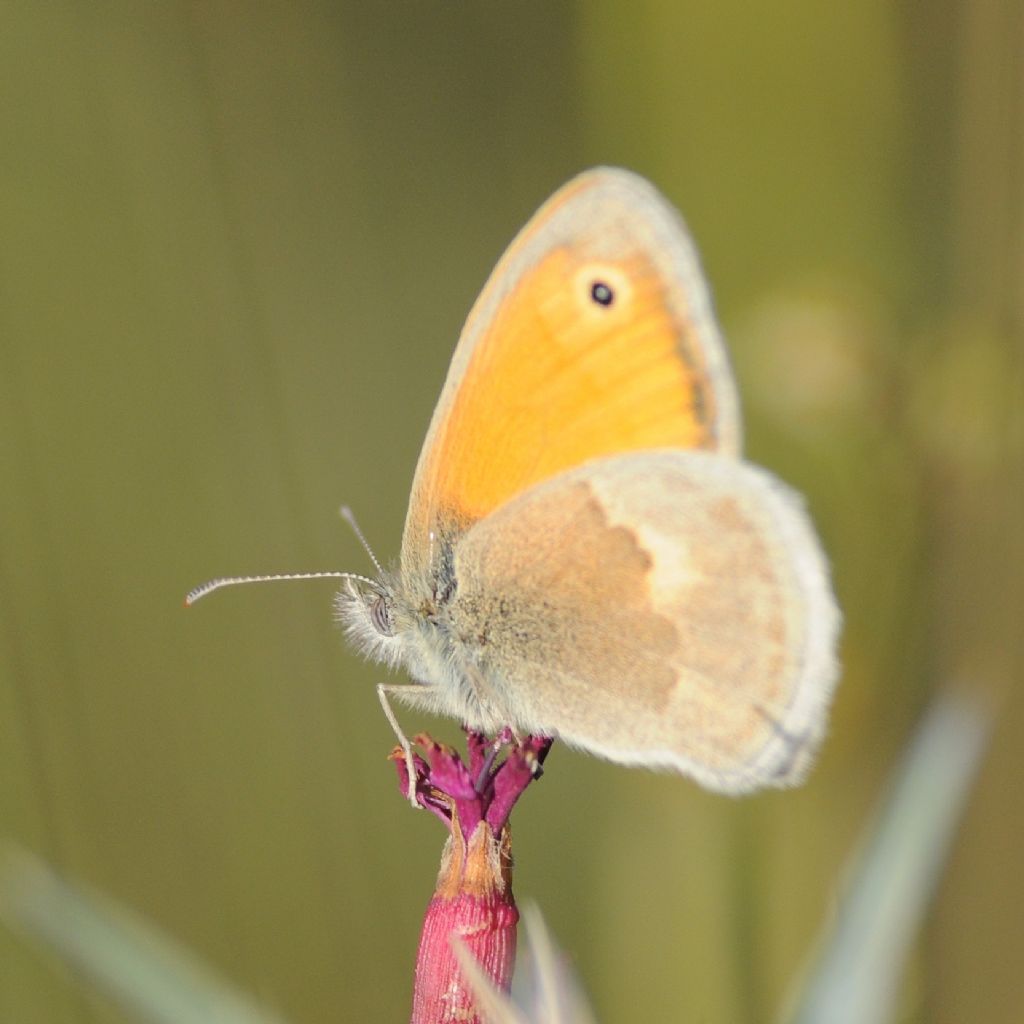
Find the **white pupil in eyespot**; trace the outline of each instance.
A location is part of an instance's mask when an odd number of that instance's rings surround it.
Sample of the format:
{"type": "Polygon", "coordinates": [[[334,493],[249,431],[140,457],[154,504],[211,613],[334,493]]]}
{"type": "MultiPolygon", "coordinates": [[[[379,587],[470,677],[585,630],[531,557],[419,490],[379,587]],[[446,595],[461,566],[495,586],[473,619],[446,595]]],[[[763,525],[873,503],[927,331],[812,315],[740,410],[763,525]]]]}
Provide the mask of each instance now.
{"type": "Polygon", "coordinates": [[[602,281],[595,281],[591,286],[590,294],[593,300],[598,304],[606,307],[611,305],[614,299],[614,294],[611,288],[607,284],[602,281]]]}

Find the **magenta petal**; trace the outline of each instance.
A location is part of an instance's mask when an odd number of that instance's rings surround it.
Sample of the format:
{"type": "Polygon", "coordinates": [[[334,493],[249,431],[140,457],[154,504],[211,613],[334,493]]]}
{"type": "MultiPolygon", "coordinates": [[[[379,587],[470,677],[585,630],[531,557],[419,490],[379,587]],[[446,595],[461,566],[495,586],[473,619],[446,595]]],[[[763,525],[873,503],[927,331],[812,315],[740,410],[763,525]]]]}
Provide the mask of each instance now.
{"type": "MultiPolygon", "coordinates": [[[[416,742],[426,756],[414,755],[416,802],[438,816],[451,831],[454,817],[464,835],[472,835],[479,823],[485,820],[494,835],[498,834],[507,822],[513,806],[532,781],[540,775],[540,768],[553,742],[549,737],[529,737],[515,743],[511,730],[503,730],[497,740],[489,740],[484,734],[466,729],[468,769],[454,750],[423,735],[416,737],[416,742]],[[506,744],[510,747],[506,759],[495,767],[494,763],[501,747],[506,744]]],[[[408,773],[404,756],[397,749],[393,754],[403,794],[408,791],[408,773]]]]}
{"type": "Polygon", "coordinates": [[[496,835],[507,822],[514,804],[533,780],[539,776],[540,768],[553,742],[551,738],[530,736],[512,748],[505,761],[494,774],[493,795],[485,812],[485,820],[496,835]]]}
{"type": "MultiPolygon", "coordinates": [[[[431,769],[426,760],[415,752],[412,759],[416,775],[415,788],[416,800],[421,806],[430,811],[450,828],[451,810],[450,804],[439,797],[438,793],[430,784],[431,769]]],[[[396,748],[391,755],[398,776],[400,792],[406,797],[409,790],[409,778],[407,761],[401,748],[396,748]]]]}
{"type": "Polygon", "coordinates": [[[484,808],[481,798],[474,785],[473,779],[456,752],[434,743],[426,752],[430,767],[429,781],[431,785],[454,801],[455,813],[465,834],[470,836],[478,823],[483,820],[484,808]]]}
{"type": "Polygon", "coordinates": [[[483,733],[467,729],[467,748],[469,759],[469,771],[472,778],[478,779],[484,770],[488,760],[493,751],[493,742],[483,733]]]}

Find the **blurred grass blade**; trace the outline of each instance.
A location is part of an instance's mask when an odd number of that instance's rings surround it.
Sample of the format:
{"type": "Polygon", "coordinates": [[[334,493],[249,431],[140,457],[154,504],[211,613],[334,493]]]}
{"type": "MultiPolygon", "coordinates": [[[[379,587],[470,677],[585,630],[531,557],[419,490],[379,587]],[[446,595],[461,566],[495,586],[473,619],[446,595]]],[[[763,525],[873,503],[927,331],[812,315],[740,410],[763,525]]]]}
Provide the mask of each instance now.
{"type": "Polygon", "coordinates": [[[494,987],[487,975],[481,970],[464,944],[455,941],[455,950],[464,976],[472,989],[482,1017],[488,1024],[594,1024],[594,1018],[575,976],[565,963],[564,955],[555,946],[537,906],[529,905],[522,912],[527,942],[526,956],[513,981],[514,1001],[494,987]]]}
{"type": "Polygon", "coordinates": [[[11,928],[39,942],[141,1020],[158,1024],[281,1024],[281,1020],[229,986],[194,955],[136,915],[100,895],[69,883],[38,859],[21,851],[7,850],[0,862],[0,916],[11,928]]]}
{"type": "Polygon", "coordinates": [[[964,697],[948,695],[934,703],[899,766],[888,797],[854,865],[834,922],[818,940],[817,951],[793,1010],[783,1018],[793,1024],[881,1024],[892,1019],[904,963],[940,874],[986,743],[989,718],[979,706],[964,697]]]}
{"type": "Polygon", "coordinates": [[[462,940],[454,936],[451,941],[463,977],[472,992],[476,1011],[481,1019],[489,1024],[531,1024],[506,995],[497,988],[487,974],[480,966],[469,949],[462,940]]]}

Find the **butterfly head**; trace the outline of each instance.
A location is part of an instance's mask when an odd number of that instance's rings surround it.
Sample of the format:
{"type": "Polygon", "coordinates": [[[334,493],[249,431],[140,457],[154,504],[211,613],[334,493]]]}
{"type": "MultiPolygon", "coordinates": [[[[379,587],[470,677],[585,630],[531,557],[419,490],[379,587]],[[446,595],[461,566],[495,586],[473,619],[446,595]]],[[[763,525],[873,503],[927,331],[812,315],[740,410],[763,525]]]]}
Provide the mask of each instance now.
{"type": "Polygon", "coordinates": [[[412,626],[411,617],[403,602],[398,600],[393,580],[386,574],[375,580],[347,579],[335,599],[336,618],[343,627],[350,642],[366,657],[394,668],[404,663],[404,636],[412,626]]]}

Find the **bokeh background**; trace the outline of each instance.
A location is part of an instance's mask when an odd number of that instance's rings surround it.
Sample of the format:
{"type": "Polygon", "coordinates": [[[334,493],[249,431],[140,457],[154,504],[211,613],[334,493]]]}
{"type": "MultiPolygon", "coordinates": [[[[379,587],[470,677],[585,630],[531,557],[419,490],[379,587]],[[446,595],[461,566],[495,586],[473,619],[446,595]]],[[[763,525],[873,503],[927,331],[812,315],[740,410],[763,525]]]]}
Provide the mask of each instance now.
{"type": "MultiPolygon", "coordinates": [[[[953,686],[981,695],[997,714],[992,746],[903,987],[901,1020],[931,1024],[1020,1021],[1024,1000],[1024,700],[1022,689],[1024,200],[1024,14],[1016,1],[839,4],[581,0],[211,3],[4,4],[0,28],[0,833],[150,917],[235,982],[297,1022],[407,1019],[414,952],[443,837],[436,822],[403,806],[386,754],[394,742],[372,689],[383,673],[348,654],[332,621],[330,584],[280,585],[219,594],[186,614],[181,598],[193,584],[221,573],[370,566],[336,509],[349,502],[382,558],[396,558],[411,471],[463,317],[504,245],[550,191],[586,165],[618,162],[649,176],[684,211],[703,255],[744,396],[749,454],[804,491],[831,556],[846,619],[843,678],[820,765],[804,789],[731,801],[676,778],[614,768],[559,748],[516,816],[517,894],[535,900],[576,966],[602,1021],[770,1021],[829,915],[849,855],[913,726],[935,692],[953,686]]],[[[72,982],[54,963],[0,931],[0,1019],[115,1023],[127,1017],[72,982]]],[[[405,715],[407,726],[456,740],[454,725],[405,715]]]]}

